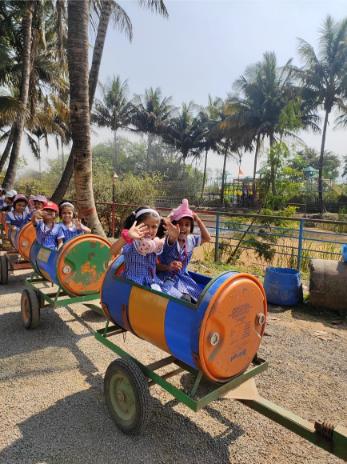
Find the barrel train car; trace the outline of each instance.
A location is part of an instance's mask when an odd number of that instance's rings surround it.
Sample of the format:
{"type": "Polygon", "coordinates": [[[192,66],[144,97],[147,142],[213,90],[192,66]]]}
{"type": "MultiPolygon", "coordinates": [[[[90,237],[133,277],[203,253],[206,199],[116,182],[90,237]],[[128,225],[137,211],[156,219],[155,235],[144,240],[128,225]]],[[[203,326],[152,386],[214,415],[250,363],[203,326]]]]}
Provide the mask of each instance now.
{"type": "MultiPolygon", "coordinates": [[[[8,284],[8,279],[9,271],[21,269],[31,269],[31,264],[29,261],[30,249],[35,240],[36,236],[35,228],[30,221],[20,229],[9,230],[7,226],[3,228],[2,243],[3,250],[0,256],[0,284],[8,284]],[[10,246],[4,246],[8,240],[10,246]]],[[[2,213],[3,216],[6,213],[2,213]]]]}
{"type": "MultiPolygon", "coordinates": [[[[262,284],[252,275],[230,271],[213,278],[190,272],[191,277],[201,286],[202,292],[196,305],[139,285],[122,277],[124,261],[122,256],[116,257],[105,272],[109,258],[109,243],[102,238],[89,234],[69,240],[60,251],[46,249],[33,243],[30,254],[32,265],[41,278],[56,284],[70,299],[63,299],[60,306],[67,306],[70,302],[85,301],[90,297],[94,299],[99,294],[103,313],[107,320],[105,327],[94,332],[96,339],[121,357],[111,363],[107,369],[104,380],[105,399],[111,416],[119,428],[126,434],[138,434],[143,431],[149,417],[150,405],[149,387],[157,384],[194,411],[198,411],[213,401],[228,394],[229,398],[241,401],[246,405],[308,440],[342,458],[347,459],[347,430],[343,427],[320,422],[311,423],[263,398],[258,394],[253,378],[267,368],[267,363],[256,355],[265,329],[267,314],[267,302],[262,284]],[[168,356],[148,365],[143,364],[109,339],[127,331],[167,352],[168,356]],[[190,388],[182,388],[167,380],[185,371],[191,372],[193,381],[190,388]],[[165,368],[165,373],[158,372],[165,368]]],[[[40,297],[52,304],[52,299],[36,287],[36,282],[31,280],[22,295],[22,314],[26,328],[34,328],[39,322],[40,297]]]]}

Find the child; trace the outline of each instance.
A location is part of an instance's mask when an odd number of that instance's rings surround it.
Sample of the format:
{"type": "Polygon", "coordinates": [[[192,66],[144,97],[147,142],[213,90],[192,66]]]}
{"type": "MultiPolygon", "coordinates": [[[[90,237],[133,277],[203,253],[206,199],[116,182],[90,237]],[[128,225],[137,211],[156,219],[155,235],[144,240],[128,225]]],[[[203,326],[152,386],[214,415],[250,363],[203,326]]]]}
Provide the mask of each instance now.
{"type": "Polygon", "coordinates": [[[32,207],[31,212],[34,213],[35,211],[39,211],[43,209],[44,206],[47,201],[46,197],[42,195],[37,195],[32,197],[32,207]]]}
{"type": "Polygon", "coordinates": [[[30,221],[30,214],[27,209],[28,201],[26,197],[22,194],[18,194],[14,197],[13,204],[13,209],[7,213],[6,218],[6,222],[9,226],[9,229],[15,230],[17,229],[21,229],[26,223],[30,221]]]}
{"type": "Polygon", "coordinates": [[[82,224],[80,220],[74,217],[74,212],[75,212],[73,204],[67,201],[62,201],[59,206],[59,214],[62,222],[59,224],[63,235],[63,243],[73,238],[78,235],[85,233],[90,233],[91,231],[89,228],[82,224]]]}
{"type": "Polygon", "coordinates": [[[55,218],[59,211],[58,206],[54,202],[48,201],[44,205],[43,209],[35,212],[32,217],[32,222],[36,229],[36,240],[40,245],[50,249],[56,249],[62,244],[62,240],[64,236],[61,230],[59,225],[55,223],[55,218]]]}
{"type": "Polygon", "coordinates": [[[1,211],[4,205],[5,197],[5,189],[2,188],[2,186],[0,186],[0,211],[1,211]]]}
{"type": "MultiPolygon", "coordinates": [[[[156,274],[156,265],[157,257],[162,251],[164,242],[164,238],[156,237],[161,220],[159,213],[146,205],[137,209],[125,220],[124,227],[120,238],[111,246],[111,253],[116,256],[121,250],[124,257],[125,269],[122,276],[141,285],[147,286],[158,291],[162,291],[162,283],[156,274]]],[[[169,234],[174,235],[175,229],[170,223],[168,226],[169,234]]],[[[179,297],[178,292],[174,290],[172,295],[179,297]]]]}
{"type": "Polygon", "coordinates": [[[170,213],[169,217],[174,225],[178,224],[179,230],[178,240],[173,242],[170,238],[166,240],[160,259],[158,266],[159,276],[164,282],[164,288],[167,289],[174,287],[186,297],[188,293],[192,302],[196,302],[202,290],[189,274],[187,268],[193,253],[194,248],[202,244],[211,240],[210,235],[203,222],[189,207],[188,200],[184,199],[181,205],[170,213]],[[201,236],[193,234],[194,226],[195,221],[200,229],[201,236]]]}
{"type": "Polygon", "coordinates": [[[2,211],[8,212],[12,210],[13,206],[13,201],[16,195],[17,195],[17,191],[15,190],[11,190],[6,192],[4,201],[2,209],[2,211]]]}

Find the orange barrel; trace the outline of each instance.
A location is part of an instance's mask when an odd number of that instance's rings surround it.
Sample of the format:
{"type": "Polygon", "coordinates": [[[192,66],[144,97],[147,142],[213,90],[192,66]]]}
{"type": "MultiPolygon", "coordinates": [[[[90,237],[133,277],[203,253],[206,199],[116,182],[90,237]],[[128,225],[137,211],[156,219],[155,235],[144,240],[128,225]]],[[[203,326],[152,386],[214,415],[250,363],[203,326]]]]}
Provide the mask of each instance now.
{"type": "Polygon", "coordinates": [[[31,222],[29,222],[20,229],[18,234],[16,238],[15,246],[19,253],[24,259],[29,260],[31,247],[36,239],[36,232],[35,228],[31,222]]]}
{"type": "Polygon", "coordinates": [[[92,234],[86,234],[77,236],[65,243],[60,250],[50,249],[44,247],[40,247],[36,242],[32,247],[30,256],[33,266],[42,276],[58,285],[67,293],[72,296],[79,296],[92,294],[100,291],[102,279],[110,258],[110,244],[105,238],[92,234]]]}
{"type": "Polygon", "coordinates": [[[205,376],[212,381],[224,382],[246,370],[256,354],[265,328],[267,309],[266,296],[262,285],[256,277],[245,273],[227,272],[213,279],[194,273],[189,274],[204,289],[196,305],[138,285],[131,281],[123,278],[119,275],[123,260],[122,255],[112,263],[105,275],[101,290],[101,302],[105,315],[117,324],[171,354],[177,359],[194,368],[202,370],[205,376]]]}

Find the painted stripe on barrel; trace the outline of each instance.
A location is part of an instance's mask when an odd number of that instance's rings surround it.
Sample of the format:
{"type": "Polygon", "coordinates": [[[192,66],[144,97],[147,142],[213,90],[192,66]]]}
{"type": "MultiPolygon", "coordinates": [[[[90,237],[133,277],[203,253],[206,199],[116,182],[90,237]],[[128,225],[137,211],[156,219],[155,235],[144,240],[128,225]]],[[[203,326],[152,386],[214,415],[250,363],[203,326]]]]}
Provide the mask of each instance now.
{"type": "Polygon", "coordinates": [[[129,321],[134,333],[138,336],[145,339],[167,352],[169,351],[165,337],[165,316],[169,300],[165,297],[144,288],[133,286],[130,294],[128,311],[129,321]]]}
{"type": "Polygon", "coordinates": [[[191,343],[191,337],[194,324],[197,314],[197,310],[182,302],[174,300],[169,300],[169,302],[166,314],[165,327],[165,335],[168,347],[170,353],[178,359],[184,362],[193,368],[197,367],[196,361],[193,355],[191,343]]]}
{"type": "Polygon", "coordinates": [[[107,272],[102,286],[101,297],[102,303],[106,305],[113,321],[121,327],[126,328],[124,324],[124,313],[123,308],[127,308],[132,287],[131,283],[120,279],[115,276],[115,269],[119,266],[113,265],[107,272]]]}

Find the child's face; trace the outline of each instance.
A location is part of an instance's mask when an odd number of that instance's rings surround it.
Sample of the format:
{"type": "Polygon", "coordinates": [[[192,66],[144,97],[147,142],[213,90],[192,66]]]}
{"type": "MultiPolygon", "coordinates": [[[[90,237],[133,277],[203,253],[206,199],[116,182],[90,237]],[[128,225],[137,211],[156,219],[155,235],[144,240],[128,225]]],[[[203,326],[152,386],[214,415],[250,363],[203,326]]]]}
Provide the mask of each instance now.
{"type": "Polygon", "coordinates": [[[39,201],[37,201],[35,200],[33,203],[35,210],[42,210],[43,208],[43,203],[39,201]]]}
{"type": "Polygon", "coordinates": [[[178,222],[178,223],[180,230],[179,239],[182,240],[186,239],[186,238],[191,232],[191,220],[188,218],[181,218],[178,222]]]}
{"type": "Polygon", "coordinates": [[[144,237],[153,239],[155,238],[159,227],[160,221],[160,219],[159,218],[149,217],[145,219],[141,222],[147,226],[147,230],[144,237]]]}
{"type": "Polygon", "coordinates": [[[18,213],[23,213],[26,207],[26,202],[24,201],[17,201],[15,205],[15,211],[18,213]]]}
{"type": "Polygon", "coordinates": [[[47,210],[49,209],[42,211],[42,216],[43,220],[45,223],[54,222],[56,216],[56,212],[52,210],[47,210]]]}
{"type": "Polygon", "coordinates": [[[62,220],[65,224],[68,224],[72,222],[73,218],[73,212],[72,208],[64,207],[61,212],[61,216],[62,220]]]}

